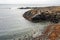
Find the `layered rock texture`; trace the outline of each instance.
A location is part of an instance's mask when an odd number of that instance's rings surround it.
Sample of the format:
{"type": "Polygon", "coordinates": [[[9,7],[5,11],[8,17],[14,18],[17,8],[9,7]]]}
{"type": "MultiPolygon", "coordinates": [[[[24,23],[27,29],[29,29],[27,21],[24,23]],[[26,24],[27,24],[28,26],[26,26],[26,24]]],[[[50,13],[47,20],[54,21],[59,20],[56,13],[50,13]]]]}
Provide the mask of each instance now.
{"type": "Polygon", "coordinates": [[[23,15],[24,18],[30,21],[35,22],[46,21],[55,22],[53,23],[58,23],[60,19],[60,6],[52,6],[48,7],[41,7],[33,9],[26,11],[23,15]]]}

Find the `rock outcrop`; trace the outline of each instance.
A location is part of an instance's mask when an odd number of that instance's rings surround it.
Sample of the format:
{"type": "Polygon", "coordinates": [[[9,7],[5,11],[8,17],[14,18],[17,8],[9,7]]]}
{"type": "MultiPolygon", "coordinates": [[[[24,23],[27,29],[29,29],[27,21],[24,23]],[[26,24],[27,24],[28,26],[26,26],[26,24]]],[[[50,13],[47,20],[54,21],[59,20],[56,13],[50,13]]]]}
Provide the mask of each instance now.
{"type": "Polygon", "coordinates": [[[43,31],[42,35],[41,35],[37,37],[33,39],[35,40],[60,40],[60,24],[54,24],[52,25],[48,25],[44,32],[43,31]]]}
{"type": "Polygon", "coordinates": [[[33,9],[26,11],[23,15],[24,18],[30,21],[35,22],[46,21],[55,22],[53,23],[58,23],[60,19],[60,6],[52,6],[48,7],[42,7],[33,9]]]}

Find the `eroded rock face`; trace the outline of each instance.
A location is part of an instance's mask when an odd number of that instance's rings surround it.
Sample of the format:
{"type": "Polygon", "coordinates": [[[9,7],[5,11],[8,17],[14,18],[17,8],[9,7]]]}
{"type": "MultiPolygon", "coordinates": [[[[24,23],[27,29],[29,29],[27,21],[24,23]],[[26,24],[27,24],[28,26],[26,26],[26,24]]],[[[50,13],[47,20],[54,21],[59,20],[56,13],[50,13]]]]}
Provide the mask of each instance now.
{"type": "Polygon", "coordinates": [[[45,32],[45,33],[48,37],[49,40],[60,40],[60,24],[56,24],[47,26],[48,27],[45,32]],[[48,30],[50,31],[47,31],[48,30]]]}
{"type": "Polygon", "coordinates": [[[36,40],[60,40],[60,24],[54,24],[52,25],[48,25],[46,29],[44,30],[46,31],[43,31],[42,35],[41,35],[33,39],[36,40]]]}
{"type": "Polygon", "coordinates": [[[35,22],[46,21],[50,21],[56,23],[58,23],[60,19],[60,6],[55,6],[51,7],[42,7],[38,9],[36,9],[38,8],[29,10],[23,14],[23,17],[30,21],[35,22]]]}

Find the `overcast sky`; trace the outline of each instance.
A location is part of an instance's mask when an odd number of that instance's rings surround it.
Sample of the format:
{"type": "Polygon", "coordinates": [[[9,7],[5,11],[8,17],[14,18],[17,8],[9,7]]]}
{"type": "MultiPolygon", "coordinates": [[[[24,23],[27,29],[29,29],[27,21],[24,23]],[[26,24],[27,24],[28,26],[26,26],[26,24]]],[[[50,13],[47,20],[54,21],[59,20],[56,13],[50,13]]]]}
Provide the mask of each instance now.
{"type": "Polygon", "coordinates": [[[60,0],[0,0],[0,4],[60,4],[60,0]]]}

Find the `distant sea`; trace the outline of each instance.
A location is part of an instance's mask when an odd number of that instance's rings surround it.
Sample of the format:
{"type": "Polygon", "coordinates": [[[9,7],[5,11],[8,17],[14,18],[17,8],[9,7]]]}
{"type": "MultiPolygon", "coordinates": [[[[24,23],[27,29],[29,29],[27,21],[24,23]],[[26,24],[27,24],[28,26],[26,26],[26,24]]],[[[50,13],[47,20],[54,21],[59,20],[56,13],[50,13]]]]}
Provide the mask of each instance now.
{"type": "MultiPolygon", "coordinates": [[[[46,27],[47,25],[51,24],[49,22],[42,22],[42,23],[33,23],[29,21],[24,18],[23,17],[23,13],[31,9],[17,9],[21,7],[45,7],[45,6],[53,6],[53,5],[42,5],[42,4],[39,5],[39,4],[0,4],[0,40],[24,40],[26,36],[28,38],[30,37],[30,39],[32,38],[29,36],[36,37],[36,36],[41,35],[42,30],[43,31],[44,28],[46,27]],[[35,31],[35,34],[34,34],[35,31]]],[[[58,6],[54,4],[54,6],[58,6]]],[[[59,5],[58,5],[59,6],[59,5]]]]}

